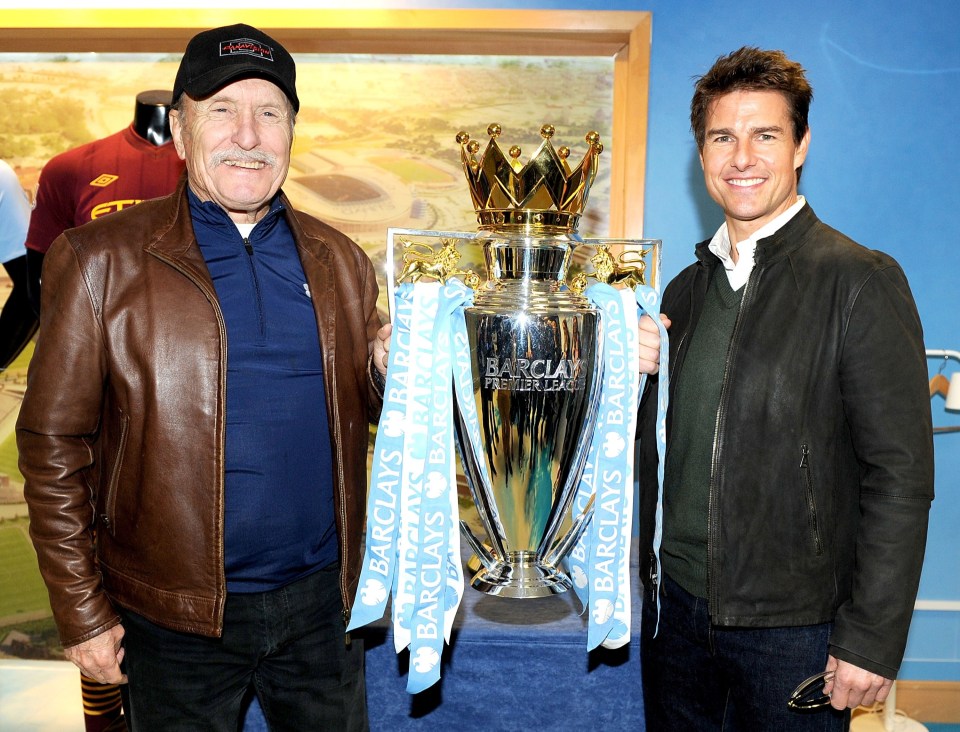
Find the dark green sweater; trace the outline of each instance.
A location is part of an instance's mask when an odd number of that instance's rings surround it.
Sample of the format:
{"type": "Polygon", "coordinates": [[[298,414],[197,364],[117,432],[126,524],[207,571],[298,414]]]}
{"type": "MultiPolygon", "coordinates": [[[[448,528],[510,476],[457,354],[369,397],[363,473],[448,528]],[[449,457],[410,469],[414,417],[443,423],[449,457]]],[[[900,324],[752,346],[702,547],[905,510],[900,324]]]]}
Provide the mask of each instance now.
{"type": "Polygon", "coordinates": [[[726,358],[744,287],[735,293],[723,268],[717,268],[709,286],[702,313],[690,340],[688,351],[679,374],[673,398],[669,449],[665,470],[663,533],[661,556],[664,572],[688,592],[699,597],[707,597],[707,556],[709,489],[713,446],[726,358]]]}

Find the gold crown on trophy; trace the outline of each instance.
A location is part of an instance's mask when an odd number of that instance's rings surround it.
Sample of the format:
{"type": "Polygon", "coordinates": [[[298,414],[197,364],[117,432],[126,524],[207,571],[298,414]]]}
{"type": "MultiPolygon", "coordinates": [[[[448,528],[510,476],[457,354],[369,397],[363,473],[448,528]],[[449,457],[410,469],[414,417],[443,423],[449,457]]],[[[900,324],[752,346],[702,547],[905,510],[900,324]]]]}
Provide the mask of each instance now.
{"type": "Polygon", "coordinates": [[[498,229],[515,227],[575,231],[586,202],[589,190],[596,176],[599,156],[603,149],[598,132],[592,131],[584,136],[589,148],[578,166],[572,170],[567,161],[571,150],[565,146],[555,149],[551,141],[556,129],[547,123],[539,130],[543,141],[528,163],[520,163],[521,148],[513,145],[505,155],[497,139],[502,132],[500,124],[492,124],[486,129],[490,139],[485,150],[479,158],[480,143],[471,139],[468,133],[461,131],[456,138],[461,147],[461,157],[474,205],[481,228],[498,229]]]}

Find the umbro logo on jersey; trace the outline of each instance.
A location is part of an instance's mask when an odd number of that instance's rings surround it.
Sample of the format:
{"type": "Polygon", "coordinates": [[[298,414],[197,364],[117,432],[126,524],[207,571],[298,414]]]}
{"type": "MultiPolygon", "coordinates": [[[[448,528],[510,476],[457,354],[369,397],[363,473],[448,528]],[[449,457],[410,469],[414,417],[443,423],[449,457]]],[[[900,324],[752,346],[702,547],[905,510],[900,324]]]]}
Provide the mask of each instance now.
{"type": "Polygon", "coordinates": [[[118,180],[119,176],[111,174],[102,174],[90,182],[90,186],[105,187],[118,180]]]}

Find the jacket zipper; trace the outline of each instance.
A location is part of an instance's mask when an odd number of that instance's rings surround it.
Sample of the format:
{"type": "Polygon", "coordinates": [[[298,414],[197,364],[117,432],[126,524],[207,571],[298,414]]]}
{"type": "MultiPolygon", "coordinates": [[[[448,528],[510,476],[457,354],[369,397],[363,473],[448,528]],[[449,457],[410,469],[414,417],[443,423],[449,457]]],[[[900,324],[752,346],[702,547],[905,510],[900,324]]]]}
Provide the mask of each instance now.
{"type": "MultiPolygon", "coordinates": [[[[339,575],[340,587],[343,608],[342,613],[344,628],[349,625],[351,614],[349,603],[346,575],[349,566],[347,560],[348,554],[346,549],[349,545],[348,526],[345,506],[346,502],[344,478],[342,469],[336,471],[337,475],[337,485],[339,493],[339,518],[341,526],[341,538],[340,545],[341,563],[339,575]]],[[[333,399],[335,441],[338,465],[343,466],[342,443],[342,435],[340,427],[339,408],[337,400],[333,399]]],[[[331,383],[334,390],[332,394],[336,394],[336,372],[333,368],[331,375],[331,383]]],[[[351,647],[352,641],[350,634],[345,633],[345,643],[347,647],[351,647]]]]}
{"type": "MultiPolygon", "coordinates": [[[[350,613],[346,573],[348,568],[346,547],[349,546],[348,527],[345,504],[345,488],[342,468],[336,471],[339,509],[338,516],[341,528],[340,549],[341,558],[340,579],[340,587],[343,605],[343,619],[345,628],[349,623],[350,613]]],[[[335,442],[338,465],[343,466],[342,443],[338,404],[336,399],[328,400],[328,404],[333,404],[335,442]]],[[[332,389],[332,394],[336,394],[336,372],[333,368],[330,377],[332,389]]]]}
{"type": "MultiPolygon", "coordinates": [[[[708,606],[711,616],[718,616],[720,606],[718,589],[712,579],[714,560],[714,549],[719,531],[719,518],[717,514],[716,478],[722,449],[721,437],[725,421],[730,369],[732,358],[735,351],[744,316],[749,307],[751,297],[758,281],[762,275],[762,266],[755,266],[748,279],[734,325],[724,367],[719,404],[717,414],[711,461],[710,480],[708,492],[707,584],[708,606]]],[[[725,276],[725,272],[718,270],[714,276],[725,276]]]]}
{"type": "Polygon", "coordinates": [[[265,316],[261,290],[256,268],[253,258],[254,254],[254,250],[248,237],[243,237],[243,244],[248,257],[248,263],[253,281],[255,298],[255,306],[257,310],[259,334],[261,338],[265,337],[265,316]]]}
{"type": "Polygon", "coordinates": [[[801,456],[800,467],[803,478],[808,511],[809,523],[815,543],[816,555],[820,557],[823,553],[823,547],[821,534],[819,529],[818,514],[816,504],[812,478],[808,460],[809,456],[809,449],[807,444],[801,445],[801,456]]]}
{"type": "Polygon", "coordinates": [[[114,534],[115,509],[117,488],[129,432],[129,417],[125,414],[121,414],[120,436],[115,458],[115,463],[112,469],[104,498],[104,512],[100,517],[100,523],[110,534],[114,534]]]}

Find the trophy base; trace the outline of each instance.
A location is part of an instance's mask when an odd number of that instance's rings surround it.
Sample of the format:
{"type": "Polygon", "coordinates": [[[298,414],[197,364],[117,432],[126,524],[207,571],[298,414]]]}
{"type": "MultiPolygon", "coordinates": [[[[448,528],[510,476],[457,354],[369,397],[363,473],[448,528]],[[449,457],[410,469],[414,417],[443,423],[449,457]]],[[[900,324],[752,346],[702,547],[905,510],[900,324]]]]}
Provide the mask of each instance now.
{"type": "Polygon", "coordinates": [[[483,593],[497,596],[521,599],[544,597],[565,592],[572,587],[572,583],[565,573],[554,567],[537,562],[534,554],[518,553],[510,556],[507,562],[498,561],[490,568],[483,566],[479,559],[475,556],[467,563],[468,569],[475,572],[470,586],[483,593]]]}

